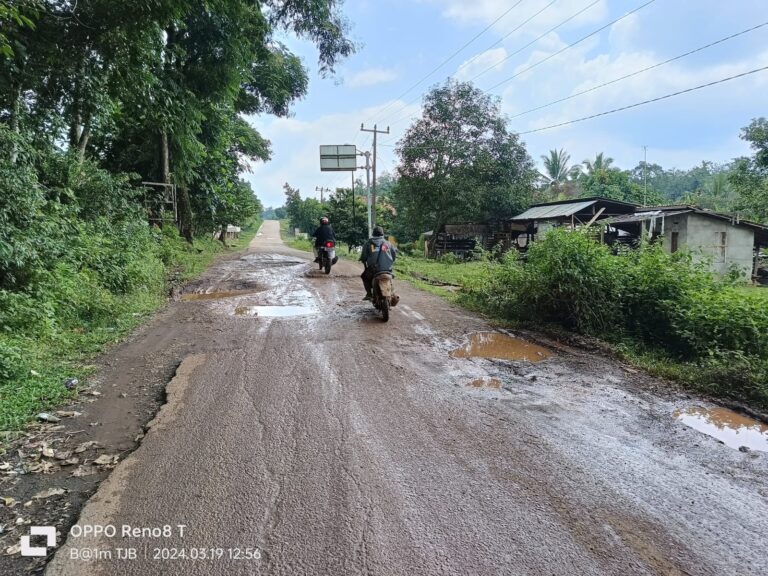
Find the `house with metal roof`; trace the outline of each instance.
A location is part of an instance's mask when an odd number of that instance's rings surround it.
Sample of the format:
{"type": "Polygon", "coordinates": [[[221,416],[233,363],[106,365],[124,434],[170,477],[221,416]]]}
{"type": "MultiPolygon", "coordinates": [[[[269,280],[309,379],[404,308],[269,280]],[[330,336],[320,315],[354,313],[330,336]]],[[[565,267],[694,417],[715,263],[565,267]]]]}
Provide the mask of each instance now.
{"type": "Polygon", "coordinates": [[[768,246],[768,226],[741,219],[736,215],[729,215],[688,205],[644,207],[632,214],[614,217],[605,221],[607,226],[627,238],[639,239],[643,237],[660,242],[667,252],[672,253],[686,249],[694,259],[707,262],[715,273],[725,274],[734,269],[748,276],[758,276],[760,250],[768,246]]]}

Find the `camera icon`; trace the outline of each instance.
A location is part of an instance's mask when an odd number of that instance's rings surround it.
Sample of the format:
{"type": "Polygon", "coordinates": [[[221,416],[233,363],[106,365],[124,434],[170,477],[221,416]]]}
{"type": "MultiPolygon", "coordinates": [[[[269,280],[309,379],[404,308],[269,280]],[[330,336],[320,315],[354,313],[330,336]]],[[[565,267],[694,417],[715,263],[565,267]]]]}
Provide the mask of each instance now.
{"type": "Polygon", "coordinates": [[[31,526],[29,535],[22,536],[20,542],[21,556],[41,557],[47,555],[48,549],[56,546],[56,528],[53,526],[31,526]],[[30,540],[31,536],[46,536],[46,547],[32,547],[30,540]]]}

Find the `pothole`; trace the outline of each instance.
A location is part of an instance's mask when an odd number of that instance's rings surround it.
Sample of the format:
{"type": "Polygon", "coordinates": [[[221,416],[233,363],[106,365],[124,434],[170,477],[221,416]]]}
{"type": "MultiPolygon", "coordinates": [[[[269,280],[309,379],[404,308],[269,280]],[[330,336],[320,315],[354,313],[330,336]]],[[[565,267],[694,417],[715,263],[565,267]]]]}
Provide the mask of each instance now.
{"type": "Polygon", "coordinates": [[[185,293],[180,296],[181,300],[186,301],[195,301],[218,300],[238,297],[255,294],[264,290],[258,289],[247,289],[245,290],[218,291],[207,293],[185,293]]]}
{"type": "Polygon", "coordinates": [[[479,332],[471,335],[469,342],[464,346],[449,352],[453,358],[471,358],[475,357],[536,362],[543,360],[551,355],[550,351],[543,347],[512,336],[496,332],[479,332]]]}
{"type": "Polygon", "coordinates": [[[501,389],[501,381],[496,378],[476,378],[466,385],[467,387],[478,388],[501,389]]]}
{"type": "Polygon", "coordinates": [[[238,316],[263,317],[289,317],[310,315],[318,313],[315,307],[307,306],[288,305],[280,306],[256,305],[258,306],[239,306],[234,309],[234,314],[238,316]]]}
{"type": "Polygon", "coordinates": [[[757,420],[723,407],[706,408],[694,406],[681,410],[676,410],[672,415],[684,424],[698,431],[708,435],[722,442],[727,446],[734,449],[745,447],[750,450],[768,452],[768,425],[757,420]]]}

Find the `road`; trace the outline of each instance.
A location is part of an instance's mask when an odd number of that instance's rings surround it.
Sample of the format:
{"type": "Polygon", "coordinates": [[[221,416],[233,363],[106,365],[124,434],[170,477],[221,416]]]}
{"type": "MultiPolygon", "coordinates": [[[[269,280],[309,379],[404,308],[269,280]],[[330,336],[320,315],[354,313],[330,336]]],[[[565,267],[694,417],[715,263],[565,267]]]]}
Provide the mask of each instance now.
{"type": "Polygon", "coordinates": [[[48,566],[46,574],[321,575],[493,575],[768,574],[768,454],[733,450],[675,421],[673,411],[696,401],[681,395],[653,391],[664,386],[597,353],[542,340],[552,355],[534,362],[451,357],[473,332],[492,330],[485,320],[399,281],[402,300],[385,325],[364,301],[357,264],[341,260],[329,277],[315,270],[307,255],[281,245],[277,222],[267,221],[245,256],[220,261],[154,324],[154,340],[133,343],[148,354],[167,340],[185,338],[190,349],[167,388],[167,400],[138,448],[117,467],[85,506],[77,525],[128,525],[135,528],[172,527],[171,537],[68,537],[48,566]],[[111,557],[89,562],[72,558],[84,548],[110,551],[111,557]],[[117,548],[136,548],[136,559],[117,559],[117,548]]]}

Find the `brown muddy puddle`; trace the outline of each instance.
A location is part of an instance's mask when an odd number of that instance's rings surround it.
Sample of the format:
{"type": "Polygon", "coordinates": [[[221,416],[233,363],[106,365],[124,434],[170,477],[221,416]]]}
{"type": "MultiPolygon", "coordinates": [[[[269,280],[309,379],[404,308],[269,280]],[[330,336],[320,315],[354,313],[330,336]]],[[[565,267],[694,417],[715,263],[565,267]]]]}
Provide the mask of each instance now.
{"type": "Polygon", "coordinates": [[[722,407],[706,408],[695,406],[680,410],[676,410],[672,415],[684,424],[696,430],[719,440],[731,448],[738,449],[743,446],[753,450],[768,452],[768,425],[762,423],[757,420],[722,407]]]}
{"type": "Polygon", "coordinates": [[[311,315],[317,313],[317,309],[310,306],[286,305],[281,306],[257,305],[255,306],[239,306],[234,309],[234,314],[238,316],[263,317],[289,317],[311,315]]]}
{"type": "Polygon", "coordinates": [[[550,351],[543,347],[512,336],[496,332],[479,332],[471,335],[470,340],[465,346],[454,350],[449,354],[455,358],[473,358],[473,357],[536,362],[543,360],[551,355],[550,351]]]}
{"type": "Polygon", "coordinates": [[[500,389],[501,387],[501,381],[496,378],[477,378],[468,383],[467,387],[477,388],[500,389]]]}
{"type": "Polygon", "coordinates": [[[190,293],[182,294],[180,298],[184,301],[195,301],[218,300],[232,298],[249,295],[261,292],[261,290],[248,289],[250,290],[245,290],[223,291],[207,293],[190,293]]]}

